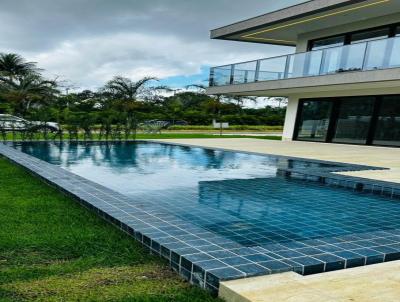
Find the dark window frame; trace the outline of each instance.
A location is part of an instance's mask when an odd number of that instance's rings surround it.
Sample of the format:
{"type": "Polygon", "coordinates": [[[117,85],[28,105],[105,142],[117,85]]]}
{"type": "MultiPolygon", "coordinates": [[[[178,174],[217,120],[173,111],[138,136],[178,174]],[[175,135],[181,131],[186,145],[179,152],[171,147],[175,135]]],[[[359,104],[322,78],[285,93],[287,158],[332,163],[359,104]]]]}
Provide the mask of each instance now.
{"type": "Polygon", "coordinates": [[[344,45],[350,45],[351,43],[351,39],[352,35],[381,29],[389,28],[389,33],[388,38],[396,37],[396,31],[399,26],[400,28],[400,23],[391,23],[393,24],[389,24],[370,28],[366,29],[358,30],[350,32],[336,34],[334,35],[326,36],[314,39],[308,41],[307,46],[307,51],[312,51],[313,45],[313,43],[317,41],[340,36],[344,36],[345,37],[344,41],[344,45]]]}
{"type": "MultiPolygon", "coordinates": [[[[335,35],[321,38],[311,40],[308,42],[307,51],[313,51],[314,44],[316,42],[328,39],[340,37],[343,37],[343,46],[348,44],[347,38],[348,39],[347,35],[343,34],[337,34],[339,35],[335,35]]],[[[314,49],[316,51],[317,51],[329,48],[340,47],[340,44],[338,47],[332,44],[329,46],[328,44],[326,47],[318,49],[314,49]]]]}
{"type": "MultiPolygon", "coordinates": [[[[337,116],[335,116],[334,125],[331,130],[332,134],[331,140],[326,142],[335,143],[346,143],[340,140],[346,139],[342,137],[336,137],[338,129],[338,125],[339,125],[343,107],[349,104],[345,104],[346,102],[350,103],[351,101],[356,99],[363,98],[362,102],[368,98],[371,103],[370,121],[369,119],[368,127],[366,128],[365,143],[349,142],[346,144],[361,145],[367,145],[370,139],[369,135],[374,128],[372,122],[374,118],[373,114],[376,112],[376,108],[377,98],[376,96],[364,96],[360,96],[346,97],[339,97],[339,100],[333,106],[337,111],[337,116]]],[[[344,111],[345,115],[349,112],[344,111]]],[[[363,137],[358,139],[364,139],[363,137]]]]}
{"type": "MultiPolygon", "coordinates": [[[[400,95],[396,94],[392,94],[394,95],[388,95],[380,96],[377,101],[378,103],[378,108],[376,108],[377,111],[375,129],[374,127],[374,132],[372,133],[373,137],[372,136],[373,140],[377,140],[379,141],[376,136],[378,129],[379,121],[380,123],[379,118],[382,117],[381,112],[382,114],[382,110],[384,107],[385,101],[386,101],[392,97],[395,97],[400,99],[400,95]]],[[[373,145],[389,147],[396,147],[400,148],[400,144],[393,145],[386,143],[384,144],[373,144],[373,145]]],[[[400,103],[400,100],[397,101],[400,103]]],[[[392,109],[391,112],[393,112],[392,109]]],[[[400,141],[400,140],[398,141],[399,143],[400,141]]]]}
{"type": "Polygon", "coordinates": [[[396,145],[380,144],[375,144],[374,142],[379,116],[380,111],[382,104],[384,98],[390,96],[400,96],[399,94],[390,94],[386,95],[366,95],[354,96],[332,97],[310,98],[305,98],[299,99],[295,123],[295,126],[293,134],[292,139],[296,141],[314,142],[321,143],[331,143],[349,145],[359,145],[380,146],[387,147],[400,148],[400,146],[396,145]],[[373,107],[373,111],[369,128],[368,133],[365,144],[361,144],[341,142],[333,142],[334,137],[341,105],[343,101],[350,100],[358,97],[371,97],[375,98],[373,107]],[[308,101],[328,101],[332,102],[332,107],[331,114],[329,118],[329,122],[328,129],[325,141],[319,141],[303,139],[298,139],[299,132],[299,128],[302,116],[303,110],[303,104],[308,101]]]}
{"type": "MultiPolygon", "coordinates": [[[[325,141],[321,141],[302,139],[298,139],[298,138],[300,131],[300,126],[302,119],[303,110],[304,106],[303,106],[305,102],[316,100],[314,99],[300,99],[299,101],[298,108],[296,116],[294,132],[293,137],[294,140],[305,141],[319,142],[323,142],[325,141]]],[[[333,101],[329,98],[325,98],[321,97],[323,98],[318,98],[318,101],[325,101],[329,102],[333,101]]],[[[331,124],[331,120],[329,120],[328,130],[326,135],[325,142],[328,138],[329,134],[329,128],[331,124]]],[[[330,114],[329,119],[332,117],[332,113],[334,106],[332,106],[330,114]]]]}

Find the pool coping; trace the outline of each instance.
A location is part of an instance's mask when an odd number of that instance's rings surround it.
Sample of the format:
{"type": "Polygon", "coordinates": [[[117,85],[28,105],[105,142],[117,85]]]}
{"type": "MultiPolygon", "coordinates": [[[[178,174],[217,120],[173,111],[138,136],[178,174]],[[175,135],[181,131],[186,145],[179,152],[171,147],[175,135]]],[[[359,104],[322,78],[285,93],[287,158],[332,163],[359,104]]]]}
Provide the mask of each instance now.
{"type": "MultiPolygon", "coordinates": [[[[245,273],[230,266],[215,268],[215,259],[207,257],[200,246],[194,248],[199,252],[193,253],[186,245],[176,241],[171,233],[163,231],[157,227],[169,225],[167,221],[161,223],[160,219],[149,213],[138,205],[132,204],[132,199],[96,183],[56,166],[24,153],[4,144],[0,144],[0,154],[17,164],[23,167],[49,184],[56,187],[65,193],[73,197],[82,205],[95,212],[104,219],[110,222],[140,242],[152,252],[168,260],[170,266],[189,282],[209,290],[215,294],[218,293],[220,281],[232,280],[288,271],[288,267],[273,268],[259,272],[245,273]],[[146,218],[154,223],[146,222],[146,218]]],[[[284,176],[308,181],[319,182],[327,185],[340,187],[370,193],[388,196],[392,198],[400,198],[400,184],[381,181],[375,181],[358,177],[341,175],[330,172],[304,171],[293,169],[279,169],[279,173],[284,176]]],[[[245,152],[221,148],[208,148],[187,144],[181,144],[151,140],[135,140],[139,142],[149,142],[172,145],[251,154],[255,155],[331,164],[339,164],[350,169],[346,171],[372,170],[384,170],[388,168],[383,168],[307,159],[295,157],[266,154],[255,152],[245,152]]],[[[387,253],[381,252],[378,257],[374,255],[365,257],[363,265],[400,259],[400,253],[387,253]]],[[[315,264],[307,265],[292,266],[289,271],[293,271],[304,274],[306,270],[311,272],[316,269],[315,264]]],[[[228,240],[224,244],[224,250],[242,250],[246,249],[228,240]]],[[[182,231],[192,227],[189,222],[182,222],[180,227],[171,229],[171,231],[182,231]]],[[[238,254],[240,256],[250,253],[256,253],[256,249],[249,249],[238,254]]],[[[319,264],[317,272],[322,268],[319,264]]],[[[323,270],[326,271],[326,262],[323,270]]],[[[99,142],[105,143],[104,141],[90,141],[99,142]]]]}

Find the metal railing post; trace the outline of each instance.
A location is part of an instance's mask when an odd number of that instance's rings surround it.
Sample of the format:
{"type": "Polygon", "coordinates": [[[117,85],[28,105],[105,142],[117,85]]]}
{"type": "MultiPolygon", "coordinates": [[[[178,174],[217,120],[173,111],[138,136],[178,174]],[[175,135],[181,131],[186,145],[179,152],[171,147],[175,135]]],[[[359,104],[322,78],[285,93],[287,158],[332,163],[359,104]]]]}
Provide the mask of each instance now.
{"type": "Polygon", "coordinates": [[[214,68],[211,68],[210,71],[210,73],[209,86],[212,87],[214,86],[214,68]]]}
{"type": "Polygon", "coordinates": [[[323,51],[322,49],[321,61],[319,71],[319,73],[317,74],[322,75],[323,73],[323,71],[325,67],[326,52],[325,48],[323,51]]]}
{"type": "Polygon", "coordinates": [[[256,83],[259,79],[259,77],[260,65],[261,61],[259,60],[257,60],[256,63],[255,75],[254,80],[256,83]]]}
{"type": "Polygon", "coordinates": [[[367,58],[369,55],[369,44],[370,46],[369,42],[367,42],[365,48],[363,60],[362,65],[362,70],[365,70],[365,66],[367,62],[367,58]]]}
{"type": "Polygon", "coordinates": [[[290,63],[291,59],[291,55],[289,55],[286,57],[285,66],[284,72],[283,74],[283,78],[286,79],[288,78],[289,74],[290,63]]]}
{"type": "Polygon", "coordinates": [[[235,66],[233,63],[231,66],[230,82],[231,85],[234,84],[234,74],[235,66]]]}

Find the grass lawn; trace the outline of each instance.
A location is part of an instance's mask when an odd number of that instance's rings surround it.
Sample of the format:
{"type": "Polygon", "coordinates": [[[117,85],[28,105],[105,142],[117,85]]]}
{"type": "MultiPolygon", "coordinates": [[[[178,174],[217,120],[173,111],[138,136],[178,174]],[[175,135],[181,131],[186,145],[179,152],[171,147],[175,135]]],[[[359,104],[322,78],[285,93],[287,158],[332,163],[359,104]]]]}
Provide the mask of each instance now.
{"type": "MultiPolygon", "coordinates": [[[[268,132],[266,131],[272,132],[283,131],[283,126],[278,126],[256,125],[230,125],[229,129],[224,129],[224,131],[230,131],[228,132],[237,131],[245,131],[264,132],[268,132]]],[[[219,129],[214,127],[210,125],[196,126],[198,125],[190,125],[182,126],[174,125],[176,126],[172,126],[168,127],[168,130],[199,130],[215,131],[219,131],[219,129]]]]}
{"type": "Polygon", "coordinates": [[[273,136],[269,135],[261,136],[237,135],[222,135],[222,136],[210,134],[192,133],[163,133],[161,134],[139,134],[137,135],[137,139],[178,139],[201,138],[254,138],[259,139],[278,140],[282,140],[281,136],[273,136]]]}
{"type": "Polygon", "coordinates": [[[164,261],[157,257],[149,255],[147,251],[127,235],[119,231],[56,190],[46,185],[20,168],[0,157],[0,301],[191,301],[221,301],[211,297],[207,292],[191,286],[179,278],[177,274],[171,272],[164,261]]]}

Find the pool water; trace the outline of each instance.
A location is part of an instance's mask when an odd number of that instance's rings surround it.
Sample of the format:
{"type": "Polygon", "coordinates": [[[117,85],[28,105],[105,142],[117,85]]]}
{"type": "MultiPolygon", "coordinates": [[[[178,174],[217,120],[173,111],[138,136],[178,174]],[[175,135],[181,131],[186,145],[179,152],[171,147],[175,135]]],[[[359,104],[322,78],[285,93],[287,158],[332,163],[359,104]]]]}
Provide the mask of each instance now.
{"type": "Polygon", "coordinates": [[[174,192],[180,194],[186,192],[190,192],[194,194],[199,191],[199,184],[204,181],[214,181],[248,179],[276,177],[277,168],[291,167],[309,169],[322,168],[329,169],[333,166],[325,163],[298,161],[276,157],[271,157],[182,146],[142,142],[135,143],[115,143],[111,144],[101,143],[79,144],[61,143],[16,143],[15,147],[26,153],[58,166],[132,197],[146,195],[157,192],[168,193],[174,192]]]}
{"type": "Polygon", "coordinates": [[[182,221],[193,225],[193,230],[185,233],[169,232],[169,228],[157,225],[158,230],[166,232],[177,240],[176,253],[190,260],[192,273],[195,268],[192,264],[198,265],[201,269],[212,273],[205,285],[218,287],[214,279],[218,280],[293,270],[303,274],[308,274],[400,259],[400,201],[370,194],[364,194],[346,189],[330,187],[317,182],[309,182],[281,176],[277,170],[290,168],[307,171],[325,171],[345,169],[345,165],[292,159],[276,156],[267,156],[150,142],[129,142],[125,143],[17,143],[13,146],[23,152],[69,171],[127,196],[132,203],[154,216],[169,220],[169,225],[183,225],[182,221]]]}

